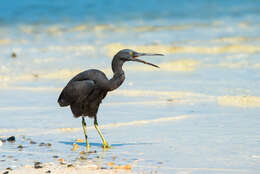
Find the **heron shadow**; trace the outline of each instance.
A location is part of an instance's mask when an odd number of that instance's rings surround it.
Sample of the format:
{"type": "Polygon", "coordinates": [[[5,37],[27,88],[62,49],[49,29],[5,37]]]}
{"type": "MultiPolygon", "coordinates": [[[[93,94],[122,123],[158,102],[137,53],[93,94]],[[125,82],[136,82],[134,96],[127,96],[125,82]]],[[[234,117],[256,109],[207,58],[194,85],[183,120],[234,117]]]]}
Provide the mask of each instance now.
{"type": "MultiPolygon", "coordinates": [[[[153,143],[117,143],[113,144],[109,144],[113,147],[117,147],[126,146],[143,145],[150,145],[153,143]]],[[[74,142],[60,141],[58,142],[66,145],[73,145],[75,143],[79,145],[80,146],[86,146],[86,143],[76,142],[74,142]]],[[[103,145],[102,143],[90,143],[90,146],[94,146],[99,147],[103,145]]]]}

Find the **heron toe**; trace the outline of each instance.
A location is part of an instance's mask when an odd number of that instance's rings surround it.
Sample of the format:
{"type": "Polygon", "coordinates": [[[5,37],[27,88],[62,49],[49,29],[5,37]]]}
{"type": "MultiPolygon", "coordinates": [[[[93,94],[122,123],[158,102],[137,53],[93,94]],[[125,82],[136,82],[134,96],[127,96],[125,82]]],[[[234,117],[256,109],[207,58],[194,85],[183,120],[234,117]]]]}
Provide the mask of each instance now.
{"type": "Polygon", "coordinates": [[[106,142],[104,142],[104,144],[102,146],[103,149],[107,149],[112,147],[106,142]]]}

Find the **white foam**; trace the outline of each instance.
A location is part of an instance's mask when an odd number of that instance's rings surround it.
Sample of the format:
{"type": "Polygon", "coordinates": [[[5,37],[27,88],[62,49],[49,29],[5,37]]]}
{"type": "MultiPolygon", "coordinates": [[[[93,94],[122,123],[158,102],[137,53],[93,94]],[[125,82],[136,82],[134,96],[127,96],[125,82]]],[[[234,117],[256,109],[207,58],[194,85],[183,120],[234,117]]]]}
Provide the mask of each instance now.
{"type": "Polygon", "coordinates": [[[243,107],[260,107],[260,97],[256,96],[220,96],[222,97],[217,97],[217,103],[220,105],[226,106],[243,107]]]}
{"type": "MultiPolygon", "coordinates": [[[[183,120],[192,118],[200,116],[201,115],[178,115],[180,116],[165,117],[161,117],[157,119],[145,120],[140,120],[128,122],[123,122],[115,123],[100,125],[100,128],[105,129],[113,129],[121,127],[132,126],[139,126],[153,124],[161,124],[166,123],[183,120]]],[[[19,132],[23,132],[24,134],[28,134],[31,136],[36,135],[49,134],[53,134],[61,132],[73,132],[82,131],[82,127],[72,128],[66,127],[68,128],[47,129],[49,130],[43,129],[24,128],[22,129],[0,129],[0,133],[10,133],[10,132],[14,133],[19,132]]],[[[95,129],[94,125],[87,128],[90,129],[95,129]]]]}
{"type": "MultiPolygon", "coordinates": [[[[191,118],[198,116],[199,115],[179,115],[181,116],[166,117],[162,117],[157,119],[147,120],[140,120],[128,122],[114,123],[102,125],[99,126],[103,129],[112,129],[120,127],[133,126],[139,126],[147,124],[160,123],[170,122],[174,121],[183,120],[191,118]]],[[[83,129],[81,128],[59,128],[58,130],[63,132],[80,131],[83,129]]],[[[92,126],[88,128],[90,129],[94,129],[94,126],[92,126]]]]}
{"type": "Polygon", "coordinates": [[[112,57],[119,50],[125,48],[131,48],[138,51],[145,52],[154,52],[154,50],[157,50],[157,52],[165,54],[181,54],[185,53],[202,54],[214,54],[233,53],[245,53],[249,54],[258,53],[260,52],[260,46],[256,45],[248,45],[238,44],[223,46],[201,47],[203,46],[185,46],[165,45],[160,44],[156,45],[138,45],[140,46],[132,45],[127,45],[120,43],[113,43],[106,46],[107,50],[107,54],[112,57]]]}

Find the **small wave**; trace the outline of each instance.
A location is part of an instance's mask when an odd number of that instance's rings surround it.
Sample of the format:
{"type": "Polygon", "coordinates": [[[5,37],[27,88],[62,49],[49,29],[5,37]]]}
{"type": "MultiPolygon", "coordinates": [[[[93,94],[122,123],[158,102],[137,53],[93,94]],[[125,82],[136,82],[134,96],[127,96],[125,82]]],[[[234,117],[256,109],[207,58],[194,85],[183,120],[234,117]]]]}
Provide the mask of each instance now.
{"type": "MultiPolygon", "coordinates": [[[[236,173],[247,173],[250,171],[246,169],[227,168],[184,168],[172,167],[168,167],[160,166],[160,169],[175,170],[176,172],[176,174],[186,174],[197,173],[199,171],[204,171],[201,173],[207,172],[205,173],[218,172],[222,172],[227,173],[225,172],[231,173],[229,172],[236,173]]],[[[147,166],[149,165],[144,166],[140,165],[136,165],[135,167],[140,168],[149,168],[151,169],[156,168],[157,170],[158,166],[147,166]]]]}
{"type": "Polygon", "coordinates": [[[221,67],[234,69],[235,68],[241,68],[250,67],[254,68],[254,66],[249,64],[249,62],[247,61],[240,61],[236,62],[223,62],[219,63],[220,68],[221,67]]]}
{"type": "Polygon", "coordinates": [[[25,110],[39,110],[52,109],[57,107],[47,106],[15,106],[13,107],[0,107],[0,110],[3,111],[12,111],[16,110],[14,111],[25,110]]]}
{"type": "Polygon", "coordinates": [[[190,72],[195,70],[199,67],[201,63],[198,61],[190,59],[181,59],[179,60],[178,60],[157,64],[160,68],[161,69],[156,69],[152,67],[148,66],[137,66],[139,65],[133,66],[129,66],[128,65],[127,70],[134,71],[167,71],[184,72],[190,72]]]}
{"type": "Polygon", "coordinates": [[[40,87],[42,86],[35,87],[19,86],[4,86],[2,87],[1,88],[1,89],[10,90],[15,90],[30,91],[34,92],[49,91],[59,91],[63,88],[51,87],[40,87]]]}
{"type": "Polygon", "coordinates": [[[198,98],[202,99],[203,98],[207,98],[211,99],[213,97],[203,94],[199,93],[195,93],[187,91],[163,91],[145,90],[118,90],[110,94],[115,95],[136,97],[143,96],[153,96],[161,98],[170,98],[168,97],[177,98],[198,98]]]}
{"type": "Polygon", "coordinates": [[[260,38],[256,38],[242,37],[221,37],[223,38],[219,38],[211,41],[214,43],[222,43],[235,44],[239,44],[245,42],[253,41],[256,40],[260,40],[260,38]]]}
{"type": "Polygon", "coordinates": [[[23,39],[18,39],[14,40],[7,38],[5,39],[0,39],[0,45],[9,45],[13,43],[26,44],[30,41],[23,39]]]}
{"type": "Polygon", "coordinates": [[[107,50],[107,54],[110,56],[114,55],[118,50],[125,48],[129,48],[140,51],[145,52],[154,52],[154,50],[161,53],[166,54],[183,53],[202,54],[214,54],[235,53],[246,53],[251,54],[260,52],[260,46],[254,45],[237,45],[217,46],[209,47],[189,46],[181,46],[161,45],[142,45],[138,46],[130,45],[126,45],[119,43],[111,43],[113,44],[109,44],[106,46],[107,50]]]}
{"type": "Polygon", "coordinates": [[[184,30],[191,29],[195,27],[215,27],[220,25],[218,24],[217,24],[213,22],[213,23],[204,24],[200,23],[183,24],[175,25],[149,25],[151,26],[143,25],[134,26],[122,25],[118,26],[118,25],[107,24],[103,24],[91,25],[87,23],[83,23],[76,25],[72,26],[58,25],[57,24],[45,26],[46,27],[42,27],[35,25],[21,25],[19,26],[19,30],[27,34],[46,33],[50,35],[58,35],[60,36],[65,33],[72,32],[103,32],[107,31],[111,32],[148,32],[163,31],[167,31],[184,30]]]}
{"type": "Polygon", "coordinates": [[[21,132],[27,132],[30,130],[25,128],[23,129],[0,129],[0,133],[8,133],[21,132]]]}
{"type": "Polygon", "coordinates": [[[217,97],[217,103],[220,105],[226,106],[243,107],[260,107],[260,97],[256,96],[219,96],[221,97],[217,97]]]}
{"type": "MultiPolygon", "coordinates": [[[[106,129],[112,129],[120,127],[129,126],[133,126],[149,124],[156,123],[161,123],[175,121],[187,119],[192,118],[198,116],[196,115],[181,115],[179,116],[170,117],[166,117],[150,120],[141,120],[128,122],[114,123],[110,124],[100,125],[101,128],[106,129]]],[[[80,131],[83,129],[81,128],[59,128],[58,130],[63,132],[67,132],[80,131]]],[[[91,126],[90,129],[94,129],[94,126],[91,126]]]]}
{"type": "Polygon", "coordinates": [[[37,79],[68,79],[74,76],[80,72],[82,71],[77,69],[75,70],[62,69],[57,71],[51,72],[32,74],[22,74],[14,76],[10,75],[4,75],[0,76],[0,81],[10,82],[25,81],[33,81],[37,79]]]}
{"type": "MultiPolygon", "coordinates": [[[[139,125],[139,126],[147,124],[160,123],[167,123],[169,122],[183,120],[196,117],[200,115],[179,115],[181,116],[163,117],[157,119],[147,120],[141,120],[129,122],[124,122],[114,123],[101,125],[99,126],[103,129],[112,129],[120,127],[131,126],[135,126],[139,125]]],[[[29,134],[33,136],[33,135],[46,134],[54,134],[60,132],[73,132],[82,131],[82,128],[66,128],[48,129],[49,130],[43,129],[24,128],[22,129],[0,129],[0,133],[11,133],[20,132],[29,134]]],[[[88,129],[95,129],[95,127],[93,126],[89,126],[88,129]]]]}
{"type": "Polygon", "coordinates": [[[1,39],[0,41],[0,45],[6,45],[12,42],[12,40],[8,39],[1,39]]]}

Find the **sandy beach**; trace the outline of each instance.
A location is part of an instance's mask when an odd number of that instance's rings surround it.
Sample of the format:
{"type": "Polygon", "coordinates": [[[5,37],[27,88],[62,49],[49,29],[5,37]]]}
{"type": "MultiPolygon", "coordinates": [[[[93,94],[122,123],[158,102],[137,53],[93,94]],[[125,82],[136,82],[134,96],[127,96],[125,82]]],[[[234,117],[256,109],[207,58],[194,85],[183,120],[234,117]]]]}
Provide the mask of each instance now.
{"type": "Polygon", "coordinates": [[[8,170],[1,171],[1,173],[6,173],[7,174],[7,172],[11,174],[25,174],[32,173],[36,174],[49,173],[64,174],[68,173],[75,174],[90,174],[94,173],[101,174],[124,174],[122,173],[128,174],[132,174],[136,172],[131,172],[131,168],[130,170],[128,166],[114,166],[110,164],[110,168],[112,169],[108,169],[104,167],[98,167],[98,166],[94,164],[82,165],[75,165],[69,164],[67,165],[63,164],[47,163],[45,164],[41,164],[41,168],[35,168],[34,166],[26,165],[22,167],[18,168],[14,170],[6,169],[8,170]]]}
{"type": "Polygon", "coordinates": [[[46,1],[35,1],[30,0],[18,2],[6,1],[0,11],[0,173],[20,174],[35,173],[95,173],[182,174],[260,174],[260,58],[260,1],[215,0],[206,2],[201,0],[189,1],[159,1],[155,0],[134,2],[127,0],[123,3],[116,1],[88,1],[80,0],[76,2],[46,1]],[[93,124],[94,119],[86,118],[91,153],[83,154],[86,150],[81,120],[73,118],[70,108],[61,108],[57,102],[61,90],[73,76],[82,71],[94,68],[103,71],[108,78],[112,78],[111,60],[118,50],[127,48],[142,52],[161,53],[165,56],[142,57],[145,60],[161,67],[157,68],[135,62],[126,62],[123,67],[126,79],[118,89],[108,93],[100,106],[97,117],[101,129],[111,148],[106,150],[102,149],[102,142],[93,124]],[[15,140],[6,140],[14,135],[15,140]]]}

